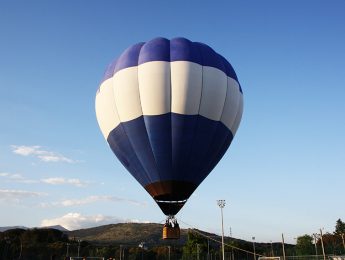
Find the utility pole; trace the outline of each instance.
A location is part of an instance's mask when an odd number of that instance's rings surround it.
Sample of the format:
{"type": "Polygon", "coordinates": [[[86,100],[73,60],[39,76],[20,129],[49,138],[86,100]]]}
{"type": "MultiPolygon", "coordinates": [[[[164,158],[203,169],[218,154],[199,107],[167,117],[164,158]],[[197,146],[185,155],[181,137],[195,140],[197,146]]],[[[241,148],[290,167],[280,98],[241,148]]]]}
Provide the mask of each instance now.
{"type": "Polygon", "coordinates": [[[316,258],[318,256],[317,243],[317,234],[315,233],[313,233],[314,239],[315,250],[316,258]]]}
{"type": "MultiPolygon", "coordinates": [[[[231,243],[231,252],[232,256],[231,254],[231,260],[232,260],[236,259],[234,258],[233,243],[231,243]]],[[[231,226],[230,228],[230,234],[231,242],[233,242],[232,231],[231,226]]]]}
{"type": "Polygon", "coordinates": [[[78,239],[78,259],[80,255],[80,245],[81,241],[82,240],[78,239]]]}
{"type": "Polygon", "coordinates": [[[208,242],[208,247],[207,260],[209,260],[210,256],[209,253],[209,248],[210,250],[209,245],[209,236],[207,240],[208,242]]]}
{"type": "Polygon", "coordinates": [[[326,260],[325,252],[324,248],[323,239],[322,229],[320,228],[321,241],[323,256],[324,260],[326,260]]]}
{"type": "Polygon", "coordinates": [[[199,244],[197,242],[197,260],[199,260],[200,259],[199,254],[199,244]]]}
{"type": "Polygon", "coordinates": [[[285,251],[285,247],[284,236],[282,232],[282,242],[283,256],[283,260],[286,260],[285,251]]]}
{"type": "Polygon", "coordinates": [[[67,243],[66,244],[66,257],[68,257],[69,253],[69,245],[71,244],[67,243]]]}
{"type": "Polygon", "coordinates": [[[344,233],[341,234],[342,240],[344,251],[345,253],[345,246],[344,237],[344,233]]]}
{"type": "Polygon", "coordinates": [[[122,245],[120,245],[120,260],[122,260],[122,245]]]}
{"type": "Polygon", "coordinates": [[[256,260],[256,256],[255,243],[255,237],[252,237],[253,243],[253,249],[254,255],[253,253],[254,259],[255,260],[256,260]]]}
{"type": "Polygon", "coordinates": [[[217,200],[217,203],[221,210],[221,217],[222,233],[222,259],[225,260],[224,245],[224,230],[223,225],[224,227],[223,222],[223,209],[225,206],[225,200],[217,200]]]}

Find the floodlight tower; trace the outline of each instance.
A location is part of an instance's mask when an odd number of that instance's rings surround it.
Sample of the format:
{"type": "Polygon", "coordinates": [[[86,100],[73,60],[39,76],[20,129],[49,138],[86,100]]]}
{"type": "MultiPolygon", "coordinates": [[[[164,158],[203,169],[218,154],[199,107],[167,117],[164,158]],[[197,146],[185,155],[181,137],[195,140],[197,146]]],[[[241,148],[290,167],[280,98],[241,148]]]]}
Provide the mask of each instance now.
{"type": "Polygon", "coordinates": [[[224,230],[223,225],[224,227],[223,222],[223,209],[225,206],[225,200],[217,200],[217,203],[221,210],[221,217],[222,233],[222,259],[225,260],[224,247],[224,230]]]}

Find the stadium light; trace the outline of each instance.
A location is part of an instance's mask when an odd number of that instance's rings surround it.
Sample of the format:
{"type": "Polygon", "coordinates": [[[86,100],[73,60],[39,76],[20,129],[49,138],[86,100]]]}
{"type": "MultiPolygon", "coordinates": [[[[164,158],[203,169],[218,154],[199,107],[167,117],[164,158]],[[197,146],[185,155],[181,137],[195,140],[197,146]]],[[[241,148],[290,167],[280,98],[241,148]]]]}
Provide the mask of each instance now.
{"type": "Polygon", "coordinates": [[[223,220],[223,209],[225,206],[225,200],[217,200],[217,203],[221,210],[221,216],[222,232],[222,259],[225,260],[224,247],[224,235],[223,220]]]}

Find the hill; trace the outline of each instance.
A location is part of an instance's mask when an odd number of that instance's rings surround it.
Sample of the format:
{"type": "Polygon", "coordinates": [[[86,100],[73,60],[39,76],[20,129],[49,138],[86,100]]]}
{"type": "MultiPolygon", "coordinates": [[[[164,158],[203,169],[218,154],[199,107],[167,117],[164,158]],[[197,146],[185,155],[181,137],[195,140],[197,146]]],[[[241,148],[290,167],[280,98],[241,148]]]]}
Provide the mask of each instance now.
{"type": "Polygon", "coordinates": [[[28,230],[29,229],[54,229],[65,232],[65,231],[69,231],[68,230],[60,225],[55,225],[53,226],[48,226],[35,228],[31,228],[23,226],[10,226],[0,227],[0,232],[4,232],[9,230],[18,229],[28,230]]]}
{"type": "MultiPolygon", "coordinates": [[[[80,239],[86,241],[94,243],[111,244],[120,244],[137,245],[142,242],[145,242],[146,244],[163,245],[168,243],[162,239],[162,229],[163,225],[154,223],[121,223],[117,224],[113,224],[96,227],[92,228],[82,229],[73,231],[65,232],[71,240],[75,237],[80,239]]],[[[179,240],[169,241],[169,244],[183,245],[187,239],[187,234],[188,230],[185,229],[181,229],[181,239],[179,240]]]]}
{"type": "MultiPolygon", "coordinates": [[[[181,229],[181,239],[177,240],[162,240],[162,224],[121,223],[71,231],[62,231],[52,228],[11,229],[0,233],[0,259],[17,259],[20,254],[22,260],[40,260],[51,259],[54,255],[56,260],[65,257],[67,251],[72,255],[77,255],[79,250],[81,255],[90,256],[99,256],[108,257],[116,255],[121,255],[135,259],[142,258],[145,253],[144,259],[165,259],[167,252],[167,248],[171,248],[171,253],[175,255],[175,259],[181,259],[183,255],[188,259],[195,256],[198,248],[201,254],[205,254],[209,250],[213,256],[219,255],[219,250],[221,238],[217,235],[194,229],[181,229]],[[145,243],[145,247],[138,246],[143,242],[145,243]],[[214,239],[220,242],[212,241],[214,239]]],[[[225,242],[243,250],[235,250],[234,249],[235,259],[246,259],[247,254],[244,250],[252,251],[254,243],[234,238],[225,237],[225,242]]],[[[268,255],[273,251],[275,255],[282,255],[281,243],[275,243],[255,243],[256,253],[268,255]]],[[[284,244],[288,255],[292,255],[295,251],[293,245],[284,244]]],[[[230,248],[226,246],[225,251],[229,252],[230,248]]]]}
{"type": "Polygon", "coordinates": [[[6,226],[4,227],[0,227],[0,232],[3,232],[8,230],[17,229],[24,229],[24,230],[28,229],[27,227],[23,226],[6,226]]]}

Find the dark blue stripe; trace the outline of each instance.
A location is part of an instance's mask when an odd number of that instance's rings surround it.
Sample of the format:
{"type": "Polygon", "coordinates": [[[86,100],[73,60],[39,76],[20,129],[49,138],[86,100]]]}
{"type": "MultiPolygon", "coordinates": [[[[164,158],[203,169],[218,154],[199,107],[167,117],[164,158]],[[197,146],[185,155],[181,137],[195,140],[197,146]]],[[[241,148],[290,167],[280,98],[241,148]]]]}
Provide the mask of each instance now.
{"type": "MultiPolygon", "coordinates": [[[[202,116],[198,116],[197,121],[197,125],[194,131],[194,136],[192,140],[192,147],[190,155],[188,158],[188,162],[185,166],[185,176],[187,179],[191,179],[195,180],[197,184],[201,183],[208,174],[207,169],[209,169],[208,165],[211,163],[213,164],[218,162],[213,162],[212,159],[216,158],[217,148],[212,146],[212,142],[216,139],[223,139],[224,137],[229,131],[216,135],[218,125],[223,123],[216,121],[210,120],[202,116]]],[[[221,143],[220,141],[215,143],[221,143]]]]}
{"type": "Polygon", "coordinates": [[[112,61],[108,66],[105,72],[101,82],[102,83],[113,76],[114,74],[114,70],[118,59],[116,59],[112,61]]]}
{"type": "Polygon", "coordinates": [[[168,114],[153,116],[144,116],[145,123],[148,136],[151,147],[156,163],[157,171],[160,177],[164,174],[164,178],[170,180],[174,178],[172,170],[172,155],[171,120],[171,113],[166,113],[168,114]]]}
{"type": "Polygon", "coordinates": [[[144,186],[149,183],[154,182],[160,179],[157,169],[155,160],[153,156],[151,146],[149,142],[143,117],[142,116],[134,120],[121,124],[111,131],[108,138],[108,143],[114,152],[127,169],[135,178],[144,181],[139,183],[144,186]],[[119,139],[120,143],[117,142],[119,139]]]}
{"type": "Polygon", "coordinates": [[[211,48],[207,45],[202,43],[196,42],[195,41],[193,45],[194,45],[197,50],[198,48],[200,52],[202,57],[202,61],[201,65],[203,66],[207,66],[217,68],[225,73],[227,72],[223,63],[223,61],[220,55],[218,54],[211,48]]]}
{"type": "Polygon", "coordinates": [[[213,169],[221,159],[229,147],[233,139],[233,134],[226,128],[224,124],[220,123],[218,123],[216,130],[212,139],[211,144],[204,158],[204,160],[208,160],[208,164],[204,165],[202,171],[204,176],[206,177],[213,169]]]}
{"type": "Polygon", "coordinates": [[[139,174],[132,174],[135,179],[144,187],[150,181],[147,177],[148,175],[145,171],[141,163],[138,159],[137,155],[132,146],[126,134],[122,125],[119,126],[112,130],[109,135],[107,139],[110,147],[119,160],[127,170],[131,173],[141,173],[139,174]]]}
{"type": "Polygon", "coordinates": [[[140,51],[144,43],[138,43],[128,48],[121,54],[119,58],[115,59],[114,61],[109,64],[104,74],[102,81],[103,82],[108,79],[112,77],[117,71],[130,67],[137,66],[138,64],[138,59],[140,51]]]}
{"type": "Polygon", "coordinates": [[[138,59],[140,51],[144,44],[145,43],[138,43],[126,49],[121,55],[118,59],[116,65],[114,69],[114,74],[118,71],[125,68],[136,66],[138,65],[138,59]]]}
{"type": "Polygon", "coordinates": [[[171,60],[169,61],[190,61],[199,64],[203,65],[203,61],[199,48],[195,47],[195,43],[192,42],[187,39],[183,38],[175,38],[170,41],[170,54],[171,60]]]}
{"type": "Polygon", "coordinates": [[[228,76],[238,81],[237,75],[229,62],[222,56],[217,53],[207,45],[199,42],[192,42],[184,38],[175,38],[169,41],[168,39],[162,38],[156,38],[144,43],[139,43],[132,46],[125,50],[121,56],[108,67],[103,78],[102,82],[111,77],[119,70],[138,65],[152,61],[165,61],[169,62],[178,61],[190,61],[204,66],[208,66],[216,68],[224,72],[228,76]]]}
{"type": "Polygon", "coordinates": [[[219,55],[222,60],[225,67],[226,72],[227,76],[228,76],[234,79],[238,82],[238,79],[236,74],[233,68],[229,62],[222,56],[219,55]]]}
{"type": "Polygon", "coordinates": [[[199,185],[220,160],[229,146],[233,137],[231,131],[221,122],[210,120],[199,115],[184,115],[170,113],[157,116],[144,116],[131,121],[122,123],[109,134],[108,141],[113,151],[131,174],[139,181],[142,186],[159,181],[168,181],[172,180],[187,181],[199,185]],[[149,174],[149,178],[145,177],[149,174]]]}
{"type": "Polygon", "coordinates": [[[156,38],[152,40],[145,43],[142,48],[139,55],[138,64],[142,64],[146,62],[155,61],[165,61],[169,62],[170,60],[170,41],[164,38],[156,38]]]}
{"type": "Polygon", "coordinates": [[[180,178],[187,176],[189,171],[187,168],[192,151],[194,138],[197,127],[198,116],[192,115],[186,115],[176,114],[172,113],[171,121],[172,129],[172,150],[173,172],[180,178]]]}

